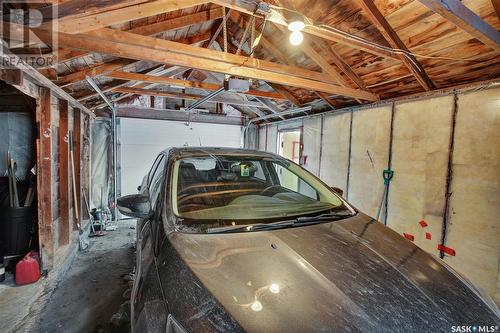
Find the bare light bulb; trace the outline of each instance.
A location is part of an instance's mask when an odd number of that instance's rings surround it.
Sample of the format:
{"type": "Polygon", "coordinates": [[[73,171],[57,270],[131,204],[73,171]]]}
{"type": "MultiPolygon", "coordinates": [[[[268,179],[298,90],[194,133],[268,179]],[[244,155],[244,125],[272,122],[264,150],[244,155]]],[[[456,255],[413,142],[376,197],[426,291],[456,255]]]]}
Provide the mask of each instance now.
{"type": "Polygon", "coordinates": [[[293,31],[290,35],[289,40],[292,45],[296,46],[300,45],[303,41],[303,34],[299,31],[293,31]]]}
{"type": "Polygon", "coordinates": [[[300,20],[296,20],[291,22],[288,24],[288,29],[293,32],[294,31],[300,31],[304,29],[305,25],[306,24],[302,21],[300,20]]]}

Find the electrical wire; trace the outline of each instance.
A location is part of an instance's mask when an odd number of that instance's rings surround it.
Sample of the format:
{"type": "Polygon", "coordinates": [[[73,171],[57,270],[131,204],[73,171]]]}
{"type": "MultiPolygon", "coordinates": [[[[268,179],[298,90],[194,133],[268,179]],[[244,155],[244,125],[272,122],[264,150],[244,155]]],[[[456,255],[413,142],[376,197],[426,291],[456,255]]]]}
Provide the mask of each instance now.
{"type": "MultiPolygon", "coordinates": [[[[303,14],[295,10],[273,5],[269,5],[271,9],[275,9],[275,13],[279,16],[286,22],[288,20],[277,10],[285,10],[301,16],[306,24],[306,27],[312,27],[331,32],[333,32],[346,38],[352,40],[374,47],[378,49],[405,56],[410,61],[419,69],[419,66],[412,57],[424,58],[429,59],[445,60],[457,62],[481,62],[481,60],[466,58],[459,58],[435,56],[429,56],[411,52],[411,51],[393,48],[376,43],[355,35],[324,24],[315,25],[314,21],[303,14]]],[[[258,4],[256,1],[246,0],[241,0],[248,3],[258,4]]]]}

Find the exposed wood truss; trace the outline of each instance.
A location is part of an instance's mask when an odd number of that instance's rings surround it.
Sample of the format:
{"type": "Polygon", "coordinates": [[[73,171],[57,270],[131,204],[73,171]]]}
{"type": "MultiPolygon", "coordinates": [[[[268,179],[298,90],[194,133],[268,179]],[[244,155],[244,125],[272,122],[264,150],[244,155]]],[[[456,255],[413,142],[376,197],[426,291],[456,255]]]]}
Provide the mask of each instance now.
{"type": "MultiPolygon", "coordinates": [[[[130,59],[145,60],[234,75],[319,91],[372,101],[378,100],[378,96],[369,92],[339,86],[331,81],[329,77],[323,74],[300,68],[276,64],[271,62],[254,59],[183,44],[152,37],[143,36],[113,29],[101,29],[87,34],[74,35],[63,33],[58,34],[59,44],[66,47],[107,54],[130,59]]],[[[36,32],[43,38],[47,37],[46,32],[40,30],[36,32]]]]}
{"type": "Polygon", "coordinates": [[[45,45],[34,47],[24,45],[25,30],[11,23],[8,37],[10,50],[1,55],[3,60],[20,55],[27,49],[57,61],[56,66],[36,68],[19,65],[24,74],[35,78],[58,96],[69,101],[68,109],[77,108],[86,113],[104,105],[85,79],[92,76],[100,88],[113,103],[126,104],[138,99],[141,105],[150,105],[151,98],[142,96],[159,96],[165,109],[181,109],[203,95],[202,91],[215,91],[222,87],[224,79],[234,77],[250,79],[251,87],[247,93],[226,93],[205,104],[205,108],[215,113],[233,110],[228,105],[250,117],[276,114],[275,120],[283,117],[279,113],[293,105],[312,105],[314,112],[354,105],[361,102],[400,97],[461,84],[500,78],[500,0],[398,0],[384,1],[362,0],[311,1],[305,0],[266,0],[269,10],[264,7],[257,8],[258,1],[240,0],[111,0],[101,1],[66,0],[36,7],[45,15],[44,25],[28,32],[49,41],[51,25],[57,19],[57,51],[45,45]],[[302,16],[306,24],[304,43],[297,47],[288,43],[288,22],[296,15],[302,16]]]}
{"type": "MultiPolygon", "coordinates": [[[[182,28],[202,23],[208,21],[220,18],[222,15],[220,9],[214,9],[187,15],[185,15],[171,19],[137,27],[128,30],[128,32],[135,33],[141,35],[154,35],[171,30],[182,28]]],[[[69,49],[59,49],[58,54],[58,61],[63,62],[78,57],[88,55],[88,52],[69,49]]],[[[182,38],[179,42],[190,44],[189,41],[182,41],[182,38]]]]}
{"type": "MultiPolygon", "coordinates": [[[[56,83],[63,87],[67,86],[76,82],[83,81],[88,76],[96,76],[104,74],[104,73],[119,69],[131,64],[136,63],[136,60],[130,59],[118,59],[113,61],[92,67],[79,71],[73,73],[59,78],[56,83]]],[[[209,33],[204,33],[188,38],[183,38],[175,41],[181,43],[192,44],[202,42],[207,40],[211,37],[209,33]]]]}

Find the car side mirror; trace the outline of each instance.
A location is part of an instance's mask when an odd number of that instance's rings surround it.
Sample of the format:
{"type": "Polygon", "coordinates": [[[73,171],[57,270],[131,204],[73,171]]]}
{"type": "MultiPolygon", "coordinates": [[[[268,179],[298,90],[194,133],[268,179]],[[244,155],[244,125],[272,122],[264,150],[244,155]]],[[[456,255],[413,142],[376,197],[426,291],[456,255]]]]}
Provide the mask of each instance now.
{"type": "Polygon", "coordinates": [[[152,214],[152,209],[150,201],[148,196],[144,194],[134,194],[121,197],[117,199],[117,206],[120,212],[121,213],[128,216],[138,218],[149,218],[152,214]]]}
{"type": "Polygon", "coordinates": [[[343,190],[337,187],[331,187],[332,190],[336,193],[341,196],[343,196],[343,190]]]}

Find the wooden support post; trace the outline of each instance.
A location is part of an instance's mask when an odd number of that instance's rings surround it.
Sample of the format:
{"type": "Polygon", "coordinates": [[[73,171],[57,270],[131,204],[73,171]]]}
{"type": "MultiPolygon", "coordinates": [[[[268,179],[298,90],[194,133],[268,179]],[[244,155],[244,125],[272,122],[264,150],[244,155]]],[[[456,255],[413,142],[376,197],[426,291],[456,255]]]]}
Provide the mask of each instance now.
{"type": "Polygon", "coordinates": [[[71,197],[69,171],[69,157],[68,134],[68,101],[64,100],[59,100],[59,120],[58,143],[58,154],[59,168],[58,167],[59,180],[59,246],[65,245],[69,243],[70,231],[70,204],[71,197]]]}
{"type": "Polygon", "coordinates": [[[38,149],[37,164],[38,169],[37,174],[37,191],[39,198],[38,202],[39,228],[39,240],[42,264],[42,269],[45,270],[52,268],[54,257],[54,249],[52,223],[53,222],[52,201],[52,143],[51,106],[51,92],[49,88],[40,87],[40,96],[37,102],[37,118],[39,121],[39,136],[37,144],[38,149]]]}
{"type": "MultiPolygon", "coordinates": [[[[74,108],[73,113],[73,134],[74,152],[75,174],[75,178],[77,197],[77,201],[79,212],[78,216],[81,218],[81,163],[81,144],[82,140],[81,121],[81,112],[78,108],[74,108]]],[[[75,221],[73,225],[74,230],[78,229],[75,221]]],[[[83,228],[83,225],[80,220],[80,224],[83,228]]],[[[74,212],[72,216],[75,216],[74,212]]]]}

